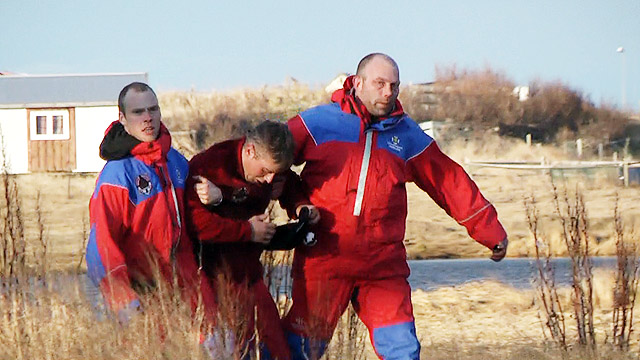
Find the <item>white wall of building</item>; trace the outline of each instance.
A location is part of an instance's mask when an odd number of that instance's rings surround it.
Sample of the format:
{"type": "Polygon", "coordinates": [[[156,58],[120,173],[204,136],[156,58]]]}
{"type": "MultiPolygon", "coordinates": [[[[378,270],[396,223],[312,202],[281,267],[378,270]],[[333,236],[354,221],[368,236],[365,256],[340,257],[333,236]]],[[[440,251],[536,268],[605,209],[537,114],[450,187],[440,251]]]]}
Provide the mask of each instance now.
{"type": "Polygon", "coordinates": [[[0,146],[4,146],[4,150],[6,155],[6,162],[2,157],[2,153],[0,153],[0,166],[5,163],[8,171],[6,172],[16,174],[28,172],[28,154],[27,113],[26,109],[0,109],[0,124],[2,135],[0,139],[0,146]]]}
{"type": "Polygon", "coordinates": [[[99,157],[99,146],[104,136],[104,132],[111,122],[118,120],[118,110],[117,106],[102,106],[98,107],[75,107],[76,137],[76,163],[77,167],[75,172],[100,172],[106,162],[99,157]]]}

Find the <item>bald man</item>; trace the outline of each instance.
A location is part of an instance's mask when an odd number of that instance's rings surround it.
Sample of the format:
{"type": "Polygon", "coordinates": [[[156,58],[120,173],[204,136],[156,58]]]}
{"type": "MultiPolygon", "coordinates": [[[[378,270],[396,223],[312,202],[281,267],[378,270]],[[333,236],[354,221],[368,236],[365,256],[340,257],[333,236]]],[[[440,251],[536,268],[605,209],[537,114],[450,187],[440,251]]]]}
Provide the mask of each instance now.
{"type": "Polygon", "coordinates": [[[505,257],[508,240],[495,209],[482,195],[475,184],[459,165],[442,153],[434,141],[406,114],[397,98],[400,84],[398,65],[386,54],[374,53],[366,56],[359,63],[356,74],[345,79],[343,88],[333,92],[331,104],[314,107],[290,119],[288,125],[294,137],[294,164],[306,164],[300,176],[310,201],[320,210],[320,221],[313,230],[318,240],[315,247],[300,247],[295,250],[293,269],[293,306],[283,321],[294,359],[319,358],[324,352],[340,317],[350,302],[369,331],[374,348],[380,359],[419,359],[420,345],[416,336],[408,278],[409,272],[404,244],[407,203],[406,182],[413,182],[460,224],[465,226],[471,237],[492,251],[491,259],[498,261],[505,257]]]}

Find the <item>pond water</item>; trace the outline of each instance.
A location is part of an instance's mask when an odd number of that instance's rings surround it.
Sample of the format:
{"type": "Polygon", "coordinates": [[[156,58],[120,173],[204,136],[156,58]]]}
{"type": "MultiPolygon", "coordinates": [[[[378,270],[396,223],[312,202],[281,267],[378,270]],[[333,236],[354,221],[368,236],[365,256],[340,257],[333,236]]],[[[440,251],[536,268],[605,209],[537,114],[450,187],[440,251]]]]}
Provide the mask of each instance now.
{"type": "MultiPolygon", "coordinates": [[[[413,289],[431,290],[446,286],[455,286],[474,281],[495,280],[517,288],[531,288],[533,279],[537,276],[537,267],[534,259],[524,258],[509,258],[497,263],[488,259],[465,259],[419,260],[409,261],[411,272],[409,283],[413,289]]],[[[555,258],[550,261],[553,265],[557,284],[562,286],[570,285],[571,277],[571,263],[569,258],[555,258]]],[[[616,268],[616,257],[593,257],[592,262],[594,270],[598,268],[616,268]]]]}
{"type": "MultiPolygon", "coordinates": [[[[488,259],[452,259],[430,260],[412,260],[408,262],[411,270],[409,281],[412,289],[433,290],[441,287],[456,286],[475,281],[495,280],[516,288],[527,289],[532,288],[532,281],[536,276],[537,268],[534,259],[521,258],[509,259],[496,263],[488,259]]],[[[84,293],[93,306],[102,307],[102,300],[98,288],[93,285],[86,275],[57,276],[52,286],[62,292],[70,291],[84,293]]],[[[556,283],[561,286],[570,285],[570,269],[571,261],[567,258],[555,258],[551,261],[555,269],[556,283]]],[[[594,269],[602,268],[613,269],[616,265],[616,257],[596,257],[592,259],[594,269]]],[[[288,289],[283,286],[278,288],[278,293],[285,293],[288,289]]],[[[33,286],[37,286],[39,281],[35,281],[33,286]]],[[[280,271],[287,272],[285,267],[280,271]]]]}

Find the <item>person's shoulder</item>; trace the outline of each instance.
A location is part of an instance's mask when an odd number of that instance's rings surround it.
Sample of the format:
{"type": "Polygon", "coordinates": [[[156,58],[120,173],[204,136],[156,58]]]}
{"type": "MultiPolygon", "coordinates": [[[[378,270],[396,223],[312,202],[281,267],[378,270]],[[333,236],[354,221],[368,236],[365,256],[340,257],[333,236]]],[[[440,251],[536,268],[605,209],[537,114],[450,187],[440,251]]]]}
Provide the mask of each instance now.
{"type": "Polygon", "coordinates": [[[183,165],[184,163],[185,167],[188,162],[188,161],[184,155],[177,150],[175,148],[171,147],[167,155],[168,159],[170,162],[174,162],[183,165]]]}
{"type": "Polygon", "coordinates": [[[432,142],[433,140],[420,126],[419,124],[408,115],[404,114],[399,124],[399,130],[405,132],[413,138],[417,140],[422,141],[432,142]]]}
{"type": "Polygon", "coordinates": [[[104,185],[111,185],[128,188],[132,178],[133,173],[136,171],[133,162],[136,160],[132,157],[127,157],[119,159],[107,161],[99,175],[96,184],[96,189],[104,185]]]}
{"type": "Polygon", "coordinates": [[[406,161],[411,159],[424,152],[434,141],[434,139],[424,132],[420,127],[412,118],[405,114],[404,114],[395,127],[392,128],[390,132],[385,131],[383,136],[387,141],[388,147],[400,153],[401,157],[406,161]]]}
{"type": "Polygon", "coordinates": [[[318,115],[335,114],[342,113],[339,103],[330,103],[328,104],[323,104],[315,106],[303,111],[299,114],[303,119],[312,117],[318,115]]]}

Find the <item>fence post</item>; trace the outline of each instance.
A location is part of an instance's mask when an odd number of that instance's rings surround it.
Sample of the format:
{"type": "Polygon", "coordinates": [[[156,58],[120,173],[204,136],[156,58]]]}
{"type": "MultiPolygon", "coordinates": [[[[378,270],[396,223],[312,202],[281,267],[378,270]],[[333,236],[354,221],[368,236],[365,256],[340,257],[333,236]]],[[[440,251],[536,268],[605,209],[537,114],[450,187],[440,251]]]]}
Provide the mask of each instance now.
{"type": "Polygon", "coordinates": [[[529,148],[532,144],[532,138],[531,134],[527,134],[525,138],[526,143],[529,148]]]}
{"type": "Polygon", "coordinates": [[[579,158],[582,158],[583,147],[583,143],[582,139],[577,139],[576,142],[577,154],[579,158]]]}
{"type": "Polygon", "coordinates": [[[599,160],[602,160],[604,156],[604,147],[602,143],[599,143],[598,146],[598,156],[599,160]]]}
{"type": "Polygon", "coordinates": [[[623,178],[624,186],[627,187],[629,186],[629,163],[626,161],[624,161],[623,166],[623,178]]]}
{"type": "Polygon", "coordinates": [[[629,156],[629,151],[630,139],[628,136],[625,141],[625,144],[623,152],[623,160],[627,160],[629,156]]]}

